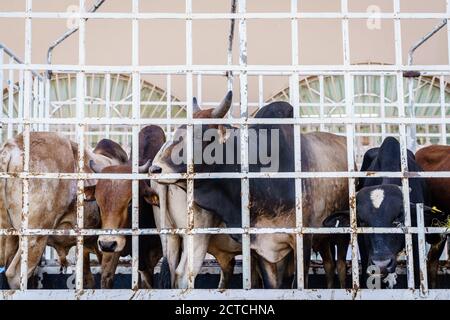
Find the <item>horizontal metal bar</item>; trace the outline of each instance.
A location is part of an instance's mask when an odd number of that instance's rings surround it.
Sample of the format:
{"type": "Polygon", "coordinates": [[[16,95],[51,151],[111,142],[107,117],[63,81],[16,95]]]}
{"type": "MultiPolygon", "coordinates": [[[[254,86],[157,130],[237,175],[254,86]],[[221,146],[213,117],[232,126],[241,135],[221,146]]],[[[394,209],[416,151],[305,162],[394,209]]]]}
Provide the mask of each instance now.
{"type": "MultiPolygon", "coordinates": [[[[296,13],[286,12],[257,12],[235,13],[190,13],[140,12],[136,13],[128,12],[85,12],[81,13],[77,12],[53,12],[37,11],[33,12],[11,11],[4,11],[0,13],[0,18],[17,18],[62,19],[76,19],[80,18],[85,19],[112,19],[116,20],[121,19],[164,19],[187,20],[219,20],[242,19],[369,19],[373,18],[373,13],[367,12],[350,12],[346,13],[338,12],[300,12],[296,13]]],[[[399,13],[385,12],[377,13],[377,18],[384,19],[450,19],[450,14],[439,12],[431,13],[423,13],[403,12],[399,13]]]]}
{"type": "MultiPolygon", "coordinates": [[[[40,289],[23,291],[17,290],[8,290],[0,291],[0,299],[9,300],[46,300],[50,299],[57,300],[92,300],[96,299],[109,300],[159,300],[163,299],[178,300],[198,300],[202,299],[213,300],[256,300],[267,299],[298,300],[396,300],[450,300],[450,290],[440,289],[429,290],[428,296],[420,296],[420,290],[402,289],[385,289],[381,290],[371,289],[305,289],[301,290],[289,289],[275,289],[271,290],[259,289],[230,289],[226,290],[220,289],[144,289],[137,290],[125,289],[85,289],[78,291],[65,289],[59,290],[53,290],[40,289]]],[[[267,306],[271,303],[267,301],[267,306]]]]}
{"type": "Polygon", "coordinates": [[[372,74],[380,73],[386,75],[393,75],[397,72],[410,71],[420,71],[422,75],[449,75],[450,71],[447,65],[415,65],[411,66],[403,65],[377,65],[371,64],[343,65],[248,65],[244,66],[234,65],[148,65],[139,65],[135,66],[131,65],[85,65],[33,64],[0,64],[0,69],[26,70],[30,71],[37,70],[51,70],[53,73],[58,72],[65,73],[69,72],[73,73],[78,72],[119,73],[126,73],[139,72],[145,74],[183,74],[191,72],[195,74],[213,74],[224,75],[228,70],[238,75],[242,72],[246,72],[250,75],[272,74],[277,75],[290,75],[295,72],[301,75],[339,74],[345,72],[365,72],[372,74]]]}
{"type": "Polygon", "coordinates": [[[209,179],[220,178],[229,179],[248,178],[252,179],[261,178],[281,178],[285,179],[292,178],[356,178],[360,177],[369,178],[385,177],[398,178],[450,178],[450,171],[404,172],[357,172],[338,171],[336,172],[246,172],[222,172],[200,173],[193,173],[189,174],[183,173],[153,174],[135,174],[131,173],[127,174],[89,173],[37,173],[29,172],[5,173],[7,172],[0,173],[0,178],[19,178],[23,179],[27,178],[34,179],[98,179],[139,180],[178,179],[209,179]]]}
{"type": "MultiPolygon", "coordinates": [[[[103,118],[87,117],[82,119],[82,123],[88,125],[120,125],[139,126],[152,124],[159,125],[171,124],[176,125],[191,124],[195,125],[208,124],[228,124],[241,125],[264,124],[342,124],[413,124],[450,124],[450,117],[443,119],[440,117],[432,118],[434,117],[413,118],[405,117],[400,118],[394,117],[383,118],[367,117],[356,117],[352,118],[351,117],[330,117],[326,118],[312,117],[290,118],[196,118],[189,120],[185,118],[170,119],[164,118],[141,118],[137,119],[127,118],[103,118]]],[[[19,124],[23,125],[34,124],[80,124],[80,120],[76,118],[34,118],[30,119],[18,118],[1,118],[0,123],[9,124],[19,124]]]]}
{"type": "MultiPolygon", "coordinates": [[[[148,235],[171,234],[179,234],[183,235],[190,234],[349,234],[353,231],[350,227],[344,228],[314,228],[310,227],[296,228],[258,228],[250,227],[248,228],[196,228],[190,229],[186,228],[156,229],[82,229],[78,230],[72,229],[25,229],[20,231],[13,229],[0,229],[0,236],[5,235],[15,235],[32,236],[41,235],[64,236],[83,236],[106,235],[148,235]]],[[[408,232],[413,233],[419,233],[418,227],[388,228],[359,227],[355,229],[357,233],[380,234],[403,234],[408,232]]],[[[423,230],[427,234],[441,234],[450,232],[449,228],[441,227],[427,227],[423,230]]]]}

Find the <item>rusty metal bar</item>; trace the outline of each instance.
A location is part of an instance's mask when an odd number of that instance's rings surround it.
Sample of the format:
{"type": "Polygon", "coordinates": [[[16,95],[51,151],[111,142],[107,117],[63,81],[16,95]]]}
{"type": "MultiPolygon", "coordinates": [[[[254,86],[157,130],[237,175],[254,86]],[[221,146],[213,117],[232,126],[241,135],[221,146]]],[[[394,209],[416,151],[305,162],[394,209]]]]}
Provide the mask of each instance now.
{"type": "Polygon", "coordinates": [[[418,203],[416,206],[417,219],[418,239],[419,262],[420,282],[420,291],[422,296],[426,296],[428,293],[428,286],[427,265],[426,244],[425,235],[424,212],[424,207],[422,203],[418,203]]]}
{"type": "MultiPolygon", "coordinates": [[[[251,264],[250,241],[250,235],[246,231],[242,236],[242,251],[243,289],[251,289],[251,264]]],[[[241,201],[241,208],[242,229],[247,230],[250,226],[249,193],[249,178],[241,178],[241,192],[242,196],[241,201]]],[[[241,168],[241,172],[249,172],[249,162],[248,125],[240,125],[241,168]]],[[[239,19],[239,64],[241,68],[245,67],[247,64],[247,24],[245,19],[239,19]]],[[[240,115],[241,119],[248,119],[248,77],[246,72],[241,72],[239,76],[240,84],[240,115]]],[[[238,5],[238,13],[246,13],[246,0],[239,0],[238,5]]]]}
{"type": "MultiPolygon", "coordinates": [[[[300,231],[303,227],[303,204],[302,181],[300,178],[295,178],[295,203],[296,227],[299,231],[296,235],[296,263],[297,287],[301,290],[305,288],[305,282],[304,275],[305,271],[304,264],[304,236],[300,231]]],[[[293,73],[290,79],[290,97],[294,112],[294,118],[296,119],[300,118],[299,95],[299,77],[298,73],[293,73]]],[[[291,21],[291,62],[293,66],[299,65],[299,53],[298,30],[298,20],[294,17],[291,21]]],[[[301,128],[299,124],[294,124],[294,162],[295,172],[301,172],[301,128]]],[[[294,14],[298,11],[298,0],[291,0],[291,13],[294,14]]]]}
{"type": "MultiPolygon", "coordinates": [[[[141,79],[139,71],[132,72],[132,116],[133,120],[140,119],[140,112],[141,89],[140,87],[141,79]]],[[[131,286],[132,290],[138,290],[139,270],[139,236],[135,235],[132,238],[132,279],[131,286]]],[[[132,230],[139,230],[139,181],[136,179],[132,179],[132,230]]],[[[135,176],[139,171],[139,125],[132,125],[132,172],[135,176]]],[[[139,65],[139,21],[136,19],[132,19],[132,62],[133,66],[139,65]]],[[[132,12],[135,14],[139,12],[139,0],[132,0],[132,12]]]]}

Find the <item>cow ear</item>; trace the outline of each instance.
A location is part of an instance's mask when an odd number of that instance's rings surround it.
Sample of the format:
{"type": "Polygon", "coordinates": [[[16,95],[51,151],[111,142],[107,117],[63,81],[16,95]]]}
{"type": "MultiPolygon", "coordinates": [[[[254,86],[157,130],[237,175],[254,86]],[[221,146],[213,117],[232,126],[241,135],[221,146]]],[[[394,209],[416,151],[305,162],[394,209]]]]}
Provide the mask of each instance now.
{"type": "Polygon", "coordinates": [[[349,227],[350,223],[349,215],[349,211],[341,211],[333,213],[324,220],[322,224],[325,227],[349,227]]]}
{"type": "Polygon", "coordinates": [[[85,186],[84,189],[84,200],[87,201],[95,201],[95,185],[91,186],[85,186]]]}
{"type": "Polygon", "coordinates": [[[148,184],[144,181],[141,181],[140,186],[142,189],[141,193],[145,201],[154,206],[160,206],[159,201],[159,196],[157,192],[154,189],[147,185],[148,184]]]}

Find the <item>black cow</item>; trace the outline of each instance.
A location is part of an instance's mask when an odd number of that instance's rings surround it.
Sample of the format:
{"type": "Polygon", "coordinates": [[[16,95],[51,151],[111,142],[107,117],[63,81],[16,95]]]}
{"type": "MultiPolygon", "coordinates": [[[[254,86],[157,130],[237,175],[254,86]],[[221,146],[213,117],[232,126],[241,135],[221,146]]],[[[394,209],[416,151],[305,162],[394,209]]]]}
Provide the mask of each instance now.
{"type": "MultiPolygon", "coordinates": [[[[294,179],[268,178],[250,179],[250,221],[252,227],[295,227],[295,196],[294,179]]],[[[294,172],[294,138],[292,125],[262,124],[249,126],[249,142],[250,172],[270,171],[275,172],[294,172]],[[263,144],[267,144],[266,154],[270,161],[261,157],[264,152],[263,144]],[[256,160],[251,158],[259,154],[256,160]]],[[[223,125],[204,125],[194,127],[194,152],[198,152],[195,147],[199,145],[202,155],[214,145],[214,156],[223,155],[222,162],[216,161],[208,162],[202,157],[200,162],[195,161],[194,172],[240,172],[240,130],[223,125]],[[216,134],[210,139],[202,140],[209,128],[216,134]]],[[[348,208],[348,184],[347,179],[330,178],[303,179],[303,214],[305,226],[318,227],[322,225],[322,221],[332,212],[348,208]]],[[[194,185],[194,199],[197,205],[215,214],[223,220],[228,227],[241,227],[241,179],[217,179],[196,179],[194,185]]],[[[278,288],[282,286],[284,277],[288,272],[291,254],[296,249],[294,234],[252,234],[251,239],[251,247],[257,255],[259,265],[265,288],[278,288]]],[[[315,132],[301,135],[301,143],[302,171],[345,171],[347,167],[345,138],[327,133],[315,132]]],[[[186,172],[186,161],[177,161],[172,155],[179,153],[181,158],[185,157],[184,151],[186,135],[181,126],[175,133],[172,141],[168,141],[161,149],[149,171],[153,173],[179,173],[186,172]]],[[[260,109],[254,117],[259,118],[293,118],[293,107],[285,102],[274,102],[260,109]]],[[[194,118],[221,118],[226,115],[231,105],[232,95],[230,91],[222,102],[216,109],[200,110],[194,113],[194,118]]],[[[312,237],[304,235],[305,279],[307,280],[312,237]]],[[[184,182],[173,179],[160,179],[160,183],[176,183],[183,186],[184,182]]],[[[241,237],[235,237],[239,242],[241,237]]]]}
{"type": "MultiPolygon", "coordinates": [[[[358,192],[356,197],[358,225],[364,227],[398,227],[404,225],[405,217],[401,187],[401,178],[387,178],[379,177],[371,178],[367,177],[359,179],[357,188],[358,192]]],[[[363,234],[358,236],[359,245],[364,276],[369,265],[375,265],[384,277],[395,272],[397,255],[405,248],[405,237],[401,234],[363,234]]],[[[367,151],[364,157],[361,171],[372,171],[397,172],[401,171],[400,148],[399,142],[394,137],[387,137],[379,148],[374,148],[367,151]]],[[[412,226],[417,226],[416,203],[424,203],[427,207],[429,203],[429,195],[425,179],[415,178],[409,179],[411,218],[412,226]]],[[[413,249],[416,286],[420,285],[419,280],[418,244],[417,235],[413,235],[413,249]]],[[[334,215],[334,219],[329,219],[327,226],[335,226],[340,219],[340,226],[349,226],[349,220],[348,213],[342,212],[334,215]]],[[[407,153],[408,171],[413,172],[422,171],[421,167],[417,164],[413,153],[409,149],[407,153]]],[[[431,215],[425,214],[425,225],[431,225],[431,215]]],[[[432,242],[435,236],[428,235],[427,240],[432,242]]]]}

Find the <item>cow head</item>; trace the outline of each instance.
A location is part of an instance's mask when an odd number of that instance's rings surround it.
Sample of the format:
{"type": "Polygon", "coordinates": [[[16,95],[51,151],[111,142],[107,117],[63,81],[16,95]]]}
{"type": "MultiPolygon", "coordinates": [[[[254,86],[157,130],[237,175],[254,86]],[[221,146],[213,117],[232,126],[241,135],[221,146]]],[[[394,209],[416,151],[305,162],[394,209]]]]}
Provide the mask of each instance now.
{"type": "MultiPolygon", "coordinates": [[[[400,227],[404,225],[404,213],[402,192],[399,186],[388,184],[362,188],[357,194],[356,199],[356,207],[358,227],[400,227]]],[[[404,247],[404,234],[362,234],[364,248],[359,248],[365,251],[368,258],[367,265],[373,265],[379,273],[385,276],[395,272],[397,255],[401,252],[404,247]]],[[[349,227],[349,215],[348,211],[343,211],[333,214],[323,221],[323,225],[327,227],[349,227]]]]}
{"type": "MultiPolygon", "coordinates": [[[[131,220],[128,213],[128,209],[132,198],[132,180],[106,179],[99,179],[96,185],[85,188],[85,198],[87,201],[92,200],[96,200],[100,210],[101,224],[101,229],[115,229],[126,228],[130,226],[131,220]]],[[[101,252],[121,252],[124,248],[126,243],[125,236],[119,235],[102,235],[98,237],[98,246],[101,252]]],[[[90,160],[90,166],[92,170],[97,173],[131,173],[131,166],[127,165],[120,165],[103,167],[90,160]]],[[[140,195],[149,202],[153,204],[155,194],[151,194],[151,189],[141,180],[140,189],[140,195]]],[[[139,173],[143,173],[147,172],[152,160],[149,160],[147,163],[139,167],[139,173]]]]}
{"type": "MultiPolygon", "coordinates": [[[[360,190],[357,195],[357,208],[358,224],[362,227],[400,227],[404,225],[404,219],[403,196],[399,186],[387,184],[378,186],[366,187],[360,190]]],[[[392,273],[395,273],[397,256],[404,247],[404,234],[364,234],[362,238],[368,258],[368,265],[373,265],[379,273],[385,276],[392,273]]]]}
{"type": "MultiPolygon", "coordinates": [[[[161,148],[155,158],[149,171],[152,173],[187,173],[186,143],[187,137],[186,125],[178,127],[171,139],[166,142],[161,148]]],[[[210,141],[217,139],[221,142],[226,141],[226,131],[224,126],[220,125],[200,125],[194,127],[194,152],[198,152],[202,153],[207,146],[209,141],[204,141],[206,130],[210,130],[209,133],[213,132],[213,136],[210,141]],[[197,149],[196,146],[202,146],[197,149]]],[[[223,100],[216,108],[200,110],[195,97],[193,101],[193,118],[223,118],[228,112],[232,104],[232,91],[229,91],[223,100]]],[[[167,184],[176,183],[178,179],[160,179],[158,182],[167,184]]],[[[196,164],[195,172],[202,172],[202,168],[196,164]]]]}

